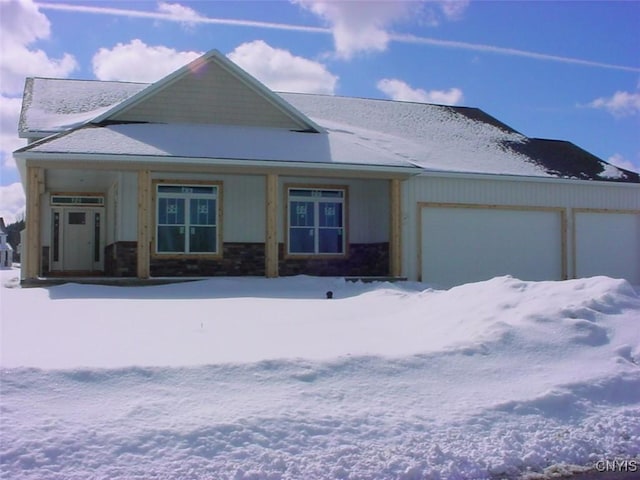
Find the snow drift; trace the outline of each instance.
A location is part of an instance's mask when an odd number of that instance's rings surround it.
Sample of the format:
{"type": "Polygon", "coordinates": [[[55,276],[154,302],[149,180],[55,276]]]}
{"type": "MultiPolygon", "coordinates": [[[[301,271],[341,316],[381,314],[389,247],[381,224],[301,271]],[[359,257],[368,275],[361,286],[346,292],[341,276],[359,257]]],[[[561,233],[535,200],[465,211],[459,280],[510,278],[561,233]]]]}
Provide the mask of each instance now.
{"type": "Polygon", "coordinates": [[[525,282],[507,276],[438,292],[416,283],[353,284],[335,278],[215,279],[183,284],[134,288],[76,285],[28,289],[14,288],[5,271],[2,304],[2,432],[0,466],[7,478],[38,479],[110,478],[321,479],[450,479],[522,477],[553,466],[567,470],[590,467],[600,460],[640,457],[640,296],[624,281],[601,277],[560,282],[525,282]],[[334,291],[334,300],[325,299],[326,290],[334,291]]]}

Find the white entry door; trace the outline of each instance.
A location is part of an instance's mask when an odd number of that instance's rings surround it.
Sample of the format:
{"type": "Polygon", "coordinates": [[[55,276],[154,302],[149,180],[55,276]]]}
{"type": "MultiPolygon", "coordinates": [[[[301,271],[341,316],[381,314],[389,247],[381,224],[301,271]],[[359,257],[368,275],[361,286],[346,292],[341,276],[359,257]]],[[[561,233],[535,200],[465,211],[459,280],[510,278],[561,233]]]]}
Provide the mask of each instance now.
{"type": "Polygon", "coordinates": [[[65,208],[54,211],[54,234],[52,259],[53,263],[53,269],[71,272],[89,272],[103,270],[103,246],[102,209],[82,208],[65,208]]]}

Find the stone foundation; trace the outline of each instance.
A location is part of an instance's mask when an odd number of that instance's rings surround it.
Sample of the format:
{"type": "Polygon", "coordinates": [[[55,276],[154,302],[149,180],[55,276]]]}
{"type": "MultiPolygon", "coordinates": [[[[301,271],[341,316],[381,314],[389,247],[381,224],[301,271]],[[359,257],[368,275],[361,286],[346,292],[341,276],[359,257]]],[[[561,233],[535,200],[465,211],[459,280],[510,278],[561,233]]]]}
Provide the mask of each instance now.
{"type": "Polygon", "coordinates": [[[190,258],[186,256],[182,258],[152,258],[150,268],[152,277],[167,276],[265,276],[265,248],[263,243],[223,243],[223,259],[190,258]]]}
{"type": "Polygon", "coordinates": [[[42,246],[41,253],[41,275],[47,277],[50,273],[50,246],[42,246]]]}
{"type": "MultiPolygon", "coordinates": [[[[181,258],[167,258],[157,257],[151,258],[150,271],[152,277],[198,277],[221,276],[265,276],[265,247],[263,243],[224,243],[222,259],[191,258],[187,256],[181,258]]],[[[301,275],[326,276],[387,276],[389,272],[389,243],[384,242],[369,244],[350,244],[348,258],[310,258],[304,259],[284,258],[284,244],[279,244],[279,276],[301,275]]],[[[105,247],[105,275],[113,277],[135,277],[137,273],[137,242],[116,242],[105,247]]]]}
{"type": "Polygon", "coordinates": [[[284,244],[279,244],[279,276],[297,275],[301,274],[319,276],[385,276],[389,274],[389,246],[388,242],[367,244],[349,244],[349,255],[345,258],[329,259],[318,258],[298,259],[292,257],[284,259],[284,244]]]}
{"type": "Polygon", "coordinates": [[[105,248],[104,257],[104,267],[106,276],[117,277],[137,277],[137,242],[133,241],[121,241],[109,245],[105,248]]]}

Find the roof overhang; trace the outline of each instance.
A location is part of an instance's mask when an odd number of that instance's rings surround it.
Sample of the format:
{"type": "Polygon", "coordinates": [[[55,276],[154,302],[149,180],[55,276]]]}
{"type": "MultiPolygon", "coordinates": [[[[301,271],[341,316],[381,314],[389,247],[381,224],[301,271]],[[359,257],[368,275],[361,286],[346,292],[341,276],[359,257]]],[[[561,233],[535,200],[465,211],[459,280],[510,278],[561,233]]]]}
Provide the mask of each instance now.
{"type": "Polygon", "coordinates": [[[256,175],[275,173],[283,175],[297,175],[323,177],[405,179],[420,173],[420,168],[410,166],[404,167],[346,163],[327,163],[219,158],[170,157],[160,156],[90,154],[33,152],[19,152],[14,154],[19,167],[39,167],[47,169],[54,168],[59,169],[70,168],[74,169],[132,171],[146,170],[170,172],[201,173],[230,173],[256,175]]]}
{"type": "Polygon", "coordinates": [[[476,172],[444,171],[445,170],[428,170],[422,169],[415,177],[446,178],[450,178],[474,180],[493,180],[517,182],[529,182],[544,183],[599,186],[611,186],[640,189],[640,184],[633,182],[623,182],[607,180],[585,179],[543,176],[503,174],[476,172]]]}

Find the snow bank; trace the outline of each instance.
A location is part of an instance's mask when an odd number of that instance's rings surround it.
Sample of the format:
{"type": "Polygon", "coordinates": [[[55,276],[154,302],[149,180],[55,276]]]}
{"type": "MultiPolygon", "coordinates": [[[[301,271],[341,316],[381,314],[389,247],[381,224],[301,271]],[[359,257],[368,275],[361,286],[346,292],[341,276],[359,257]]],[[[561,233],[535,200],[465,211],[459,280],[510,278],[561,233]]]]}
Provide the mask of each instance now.
{"type": "Polygon", "coordinates": [[[399,479],[513,478],[557,465],[590,466],[603,459],[640,457],[640,296],[624,281],[601,277],[558,282],[525,282],[507,276],[438,292],[416,283],[351,284],[335,278],[298,277],[274,279],[215,279],[183,284],[132,288],[77,285],[30,289],[0,288],[2,320],[2,438],[0,445],[0,471],[11,478],[34,478],[399,479]],[[326,290],[334,291],[334,300],[324,299],[326,290]]]}

